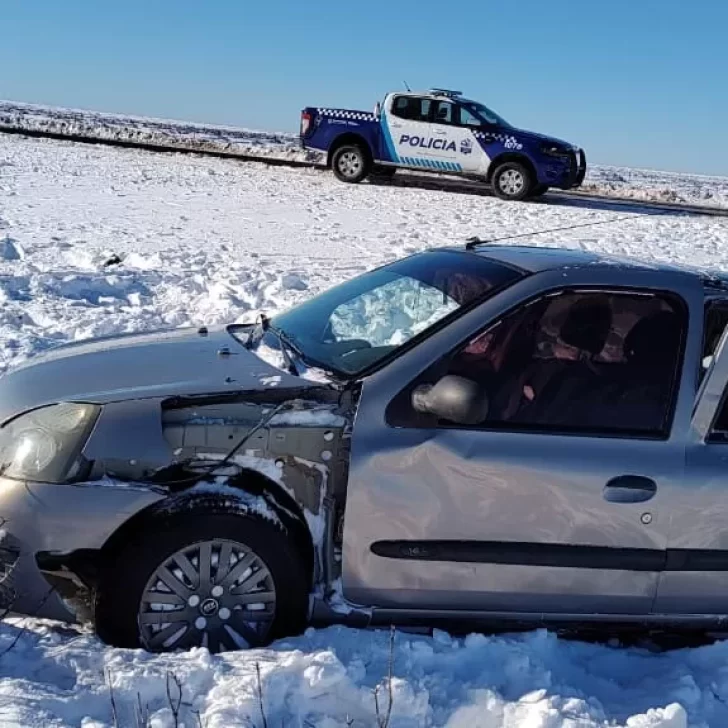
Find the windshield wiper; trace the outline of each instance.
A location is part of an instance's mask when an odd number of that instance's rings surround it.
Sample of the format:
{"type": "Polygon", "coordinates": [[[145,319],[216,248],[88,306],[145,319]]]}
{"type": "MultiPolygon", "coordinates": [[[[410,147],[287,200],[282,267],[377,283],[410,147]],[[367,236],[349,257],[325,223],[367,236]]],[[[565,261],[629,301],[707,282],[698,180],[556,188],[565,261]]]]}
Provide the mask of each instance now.
{"type": "Polygon", "coordinates": [[[252,349],[254,344],[259,343],[265,333],[269,331],[277,338],[281,352],[285,360],[288,372],[295,376],[299,376],[299,372],[294,360],[294,354],[297,359],[303,359],[302,354],[283,331],[271,325],[271,320],[265,313],[259,313],[259,320],[251,330],[245,343],[246,349],[252,349]]]}
{"type": "Polygon", "coordinates": [[[298,360],[302,358],[301,354],[285,333],[276,327],[271,326],[269,322],[264,330],[269,331],[275,335],[279,342],[280,348],[288,366],[288,371],[295,376],[299,376],[299,372],[292,355],[295,355],[298,360]]]}

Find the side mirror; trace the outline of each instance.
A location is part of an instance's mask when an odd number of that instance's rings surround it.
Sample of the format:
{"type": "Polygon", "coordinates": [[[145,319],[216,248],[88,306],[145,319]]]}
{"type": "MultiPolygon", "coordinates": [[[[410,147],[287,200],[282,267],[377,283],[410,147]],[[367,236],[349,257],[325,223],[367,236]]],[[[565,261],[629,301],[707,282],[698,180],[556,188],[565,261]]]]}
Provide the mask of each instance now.
{"type": "Polygon", "coordinates": [[[412,392],[412,405],[417,412],[434,415],[441,419],[447,420],[457,424],[464,424],[473,425],[482,423],[488,415],[488,397],[483,387],[472,380],[453,375],[447,375],[433,385],[421,385],[412,392]]]}

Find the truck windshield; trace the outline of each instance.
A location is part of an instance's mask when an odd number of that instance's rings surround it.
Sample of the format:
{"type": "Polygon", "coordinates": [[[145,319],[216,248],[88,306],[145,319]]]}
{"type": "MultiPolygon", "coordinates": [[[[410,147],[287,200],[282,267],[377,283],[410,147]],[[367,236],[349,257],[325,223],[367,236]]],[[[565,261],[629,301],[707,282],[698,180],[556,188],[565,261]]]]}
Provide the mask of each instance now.
{"type": "Polygon", "coordinates": [[[430,251],[409,257],[361,275],[329,290],[271,319],[271,328],[281,333],[309,365],[327,369],[344,378],[351,378],[364,371],[416,337],[421,337],[438,322],[449,316],[454,316],[461,309],[486,298],[521,277],[522,273],[476,254],[454,251],[430,251]]]}
{"type": "Polygon", "coordinates": [[[502,127],[511,128],[513,127],[504,119],[499,115],[481,103],[472,101],[471,101],[461,103],[465,108],[475,115],[480,117],[489,124],[497,125],[502,127]]]}

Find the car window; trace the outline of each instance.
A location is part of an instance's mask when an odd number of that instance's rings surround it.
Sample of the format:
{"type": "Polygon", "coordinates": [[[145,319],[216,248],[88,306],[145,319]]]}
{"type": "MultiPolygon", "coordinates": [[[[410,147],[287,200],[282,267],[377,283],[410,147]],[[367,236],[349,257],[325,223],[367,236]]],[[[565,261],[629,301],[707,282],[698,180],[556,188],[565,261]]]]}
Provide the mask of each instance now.
{"type": "Polygon", "coordinates": [[[728,323],[728,300],[711,301],[706,308],[704,328],[703,348],[699,373],[699,382],[701,382],[709,368],[717,346],[723,333],[728,323]]]}
{"type": "Polygon", "coordinates": [[[407,96],[400,96],[395,98],[392,107],[391,113],[400,118],[415,121],[425,122],[429,121],[430,110],[432,103],[430,99],[407,96]]]}
{"type": "Polygon", "coordinates": [[[485,125],[483,121],[472,113],[466,108],[463,106],[459,106],[460,121],[460,125],[476,127],[480,127],[485,125]]]}
{"type": "MultiPolygon", "coordinates": [[[[528,303],[471,339],[448,359],[413,385],[432,383],[448,373],[476,382],[489,397],[488,417],[477,427],[493,429],[663,437],[669,432],[678,387],[687,322],[686,306],[671,297],[653,294],[601,292],[555,294],[528,303]]],[[[409,406],[409,411],[409,426],[431,426],[409,406]]],[[[404,411],[401,403],[391,411],[401,420],[404,411]]],[[[436,424],[446,427],[457,425],[441,420],[436,424]]]]}
{"type": "Polygon", "coordinates": [[[416,342],[438,323],[467,309],[521,278],[523,272],[479,256],[459,251],[438,250],[419,253],[367,272],[322,292],[302,303],[275,316],[270,323],[293,343],[306,361],[344,377],[355,375],[385,360],[410,342],[416,342]]]}
{"type": "Polygon", "coordinates": [[[332,341],[364,340],[372,347],[399,345],[458,308],[458,302],[437,288],[425,284],[414,278],[403,276],[362,294],[336,307],[332,313],[329,324],[332,341]]]}
{"type": "Polygon", "coordinates": [[[723,399],[719,411],[708,439],[713,442],[728,443],[728,391],[723,393],[723,399]]]}
{"type": "Polygon", "coordinates": [[[435,103],[435,108],[434,123],[451,124],[455,123],[455,106],[453,103],[445,101],[439,101],[435,103]]]}

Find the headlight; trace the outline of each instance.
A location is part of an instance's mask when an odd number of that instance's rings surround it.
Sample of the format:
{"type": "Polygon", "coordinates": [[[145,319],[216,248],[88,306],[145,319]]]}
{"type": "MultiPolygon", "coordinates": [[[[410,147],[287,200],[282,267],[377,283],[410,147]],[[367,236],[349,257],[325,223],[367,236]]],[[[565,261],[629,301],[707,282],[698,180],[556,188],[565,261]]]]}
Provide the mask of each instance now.
{"type": "Polygon", "coordinates": [[[541,151],[544,155],[556,157],[569,157],[569,150],[560,145],[554,144],[545,144],[541,146],[541,151]]]}
{"type": "Polygon", "coordinates": [[[64,482],[79,475],[83,463],[80,453],[99,414],[100,407],[86,404],[64,403],[39,409],[17,417],[0,430],[0,475],[11,478],[56,483],[64,482]]]}

